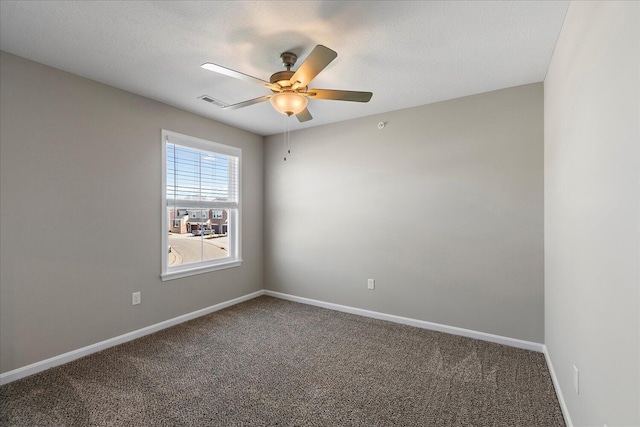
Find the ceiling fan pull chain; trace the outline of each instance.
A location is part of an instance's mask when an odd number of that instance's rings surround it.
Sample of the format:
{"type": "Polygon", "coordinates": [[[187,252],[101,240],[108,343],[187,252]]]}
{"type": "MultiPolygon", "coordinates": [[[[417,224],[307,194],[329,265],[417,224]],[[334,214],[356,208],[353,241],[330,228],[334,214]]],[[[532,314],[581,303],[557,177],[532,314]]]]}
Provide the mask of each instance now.
{"type": "Polygon", "coordinates": [[[283,129],[284,127],[283,140],[284,149],[285,151],[284,159],[285,163],[287,159],[286,155],[286,152],[288,148],[287,138],[288,134],[287,130],[288,120],[287,122],[288,116],[285,115],[283,121],[284,119],[284,123],[283,129]]]}
{"type": "Polygon", "coordinates": [[[284,159],[284,161],[287,161],[287,154],[291,154],[290,145],[290,116],[285,114],[284,119],[285,120],[284,127],[284,131],[283,140],[285,152],[284,159]]]}
{"type": "Polygon", "coordinates": [[[286,129],[287,133],[287,154],[289,154],[291,153],[290,149],[291,145],[290,124],[291,116],[289,115],[287,115],[285,120],[287,121],[286,129]]]}

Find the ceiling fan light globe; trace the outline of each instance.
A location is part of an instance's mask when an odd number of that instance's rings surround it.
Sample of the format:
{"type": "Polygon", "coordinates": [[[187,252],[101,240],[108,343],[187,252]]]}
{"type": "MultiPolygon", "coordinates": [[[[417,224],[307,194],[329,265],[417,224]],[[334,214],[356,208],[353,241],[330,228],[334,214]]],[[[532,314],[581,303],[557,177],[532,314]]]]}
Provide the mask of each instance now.
{"type": "Polygon", "coordinates": [[[295,93],[279,93],[272,96],[270,99],[272,106],[279,112],[286,115],[295,115],[305,110],[309,101],[305,96],[295,93]]]}

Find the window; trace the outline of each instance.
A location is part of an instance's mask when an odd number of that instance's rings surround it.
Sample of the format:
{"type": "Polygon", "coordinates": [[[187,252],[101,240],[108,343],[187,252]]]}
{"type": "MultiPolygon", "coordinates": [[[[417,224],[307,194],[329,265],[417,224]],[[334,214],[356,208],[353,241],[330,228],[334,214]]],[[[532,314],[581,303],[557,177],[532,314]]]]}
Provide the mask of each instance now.
{"type": "Polygon", "coordinates": [[[241,261],[240,241],[241,195],[241,149],[168,131],[162,130],[163,159],[162,260],[162,279],[167,280],[240,265],[241,261]]]}

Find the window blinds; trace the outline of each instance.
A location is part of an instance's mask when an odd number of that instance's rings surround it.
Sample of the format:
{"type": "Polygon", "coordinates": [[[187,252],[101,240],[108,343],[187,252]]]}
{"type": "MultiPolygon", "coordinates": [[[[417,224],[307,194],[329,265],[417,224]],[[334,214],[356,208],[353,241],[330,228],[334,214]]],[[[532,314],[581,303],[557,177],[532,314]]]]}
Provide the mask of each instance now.
{"type": "Polygon", "coordinates": [[[239,158],[232,155],[188,147],[174,143],[167,139],[167,173],[166,190],[167,206],[218,208],[232,209],[239,207],[239,158]]]}

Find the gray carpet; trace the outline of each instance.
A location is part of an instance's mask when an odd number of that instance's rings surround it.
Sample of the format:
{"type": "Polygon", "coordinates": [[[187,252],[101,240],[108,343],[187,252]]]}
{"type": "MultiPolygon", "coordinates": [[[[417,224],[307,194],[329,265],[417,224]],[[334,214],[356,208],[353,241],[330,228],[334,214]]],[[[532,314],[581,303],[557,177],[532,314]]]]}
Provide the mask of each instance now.
{"type": "Polygon", "coordinates": [[[260,297],[0,387],[0,421],[3,426],[393,426],[565,426],[543,354],[481,341],[410,327],[267,297],[260,297]]]}

